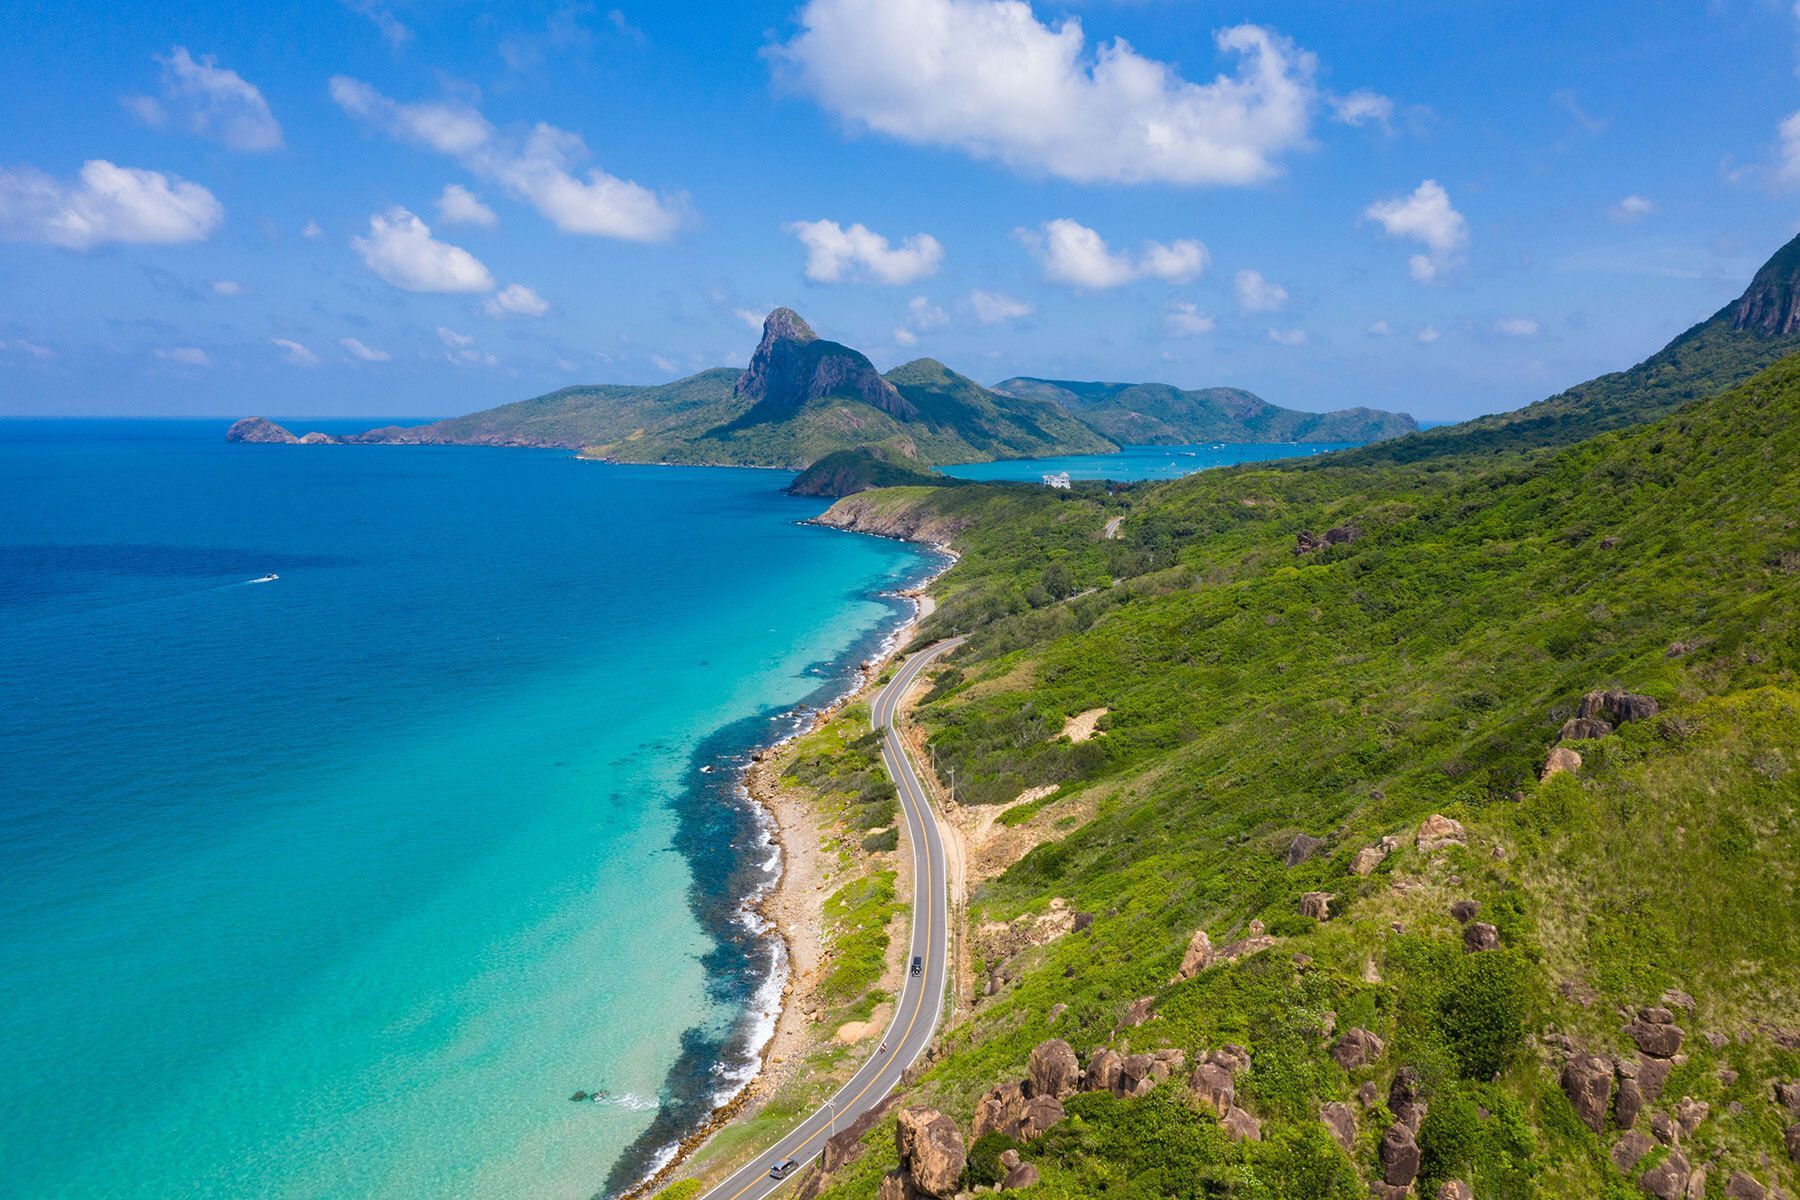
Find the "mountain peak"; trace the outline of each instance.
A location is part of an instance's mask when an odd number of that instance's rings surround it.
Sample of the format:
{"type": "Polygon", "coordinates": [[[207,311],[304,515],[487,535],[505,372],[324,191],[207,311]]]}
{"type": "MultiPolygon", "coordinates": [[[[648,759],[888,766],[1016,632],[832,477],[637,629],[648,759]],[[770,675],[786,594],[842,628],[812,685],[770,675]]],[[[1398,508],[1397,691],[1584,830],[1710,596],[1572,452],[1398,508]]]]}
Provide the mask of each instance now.
{"type": "Polygon", "coordinates": [[[1728,309],[1731,329],[1751,332],[1764,336],[1777,336],[1800,332],[1800,236],[1796,236],[1774,254],[1757,273],[1743,295],[1728,309]]]}
{"type": "Polygon", "coordinates": [[[804,319],[793,309],[784,306],[773,309],[764,320],[762,339],[759,350],[768,346],[775,341],[781,340],[805,343],[817,340],[817,334],[804,319]]]}
{"type": "Polygon", "coordinates": [[[858,399],[903,421],[915,419],[918,412],[877,371],[867,357],[852,348],[820,338],[802,317],[789,307],[775,308],[765,320],[763,336],[733,394],[753,399],[756,403],[732,424],[741,426],[782,419],[811,401],[831,394],[858,399]]]}

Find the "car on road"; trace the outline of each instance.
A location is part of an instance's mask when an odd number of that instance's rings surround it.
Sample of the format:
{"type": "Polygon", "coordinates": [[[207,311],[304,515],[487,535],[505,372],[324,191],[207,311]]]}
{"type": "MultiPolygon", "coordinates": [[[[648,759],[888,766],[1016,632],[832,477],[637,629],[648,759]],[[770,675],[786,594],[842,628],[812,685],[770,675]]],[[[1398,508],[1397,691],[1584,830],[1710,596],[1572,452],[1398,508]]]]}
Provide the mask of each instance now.
{"type": "Polygon", "coordinates": [[[791,1157],[772,1166],[769,1171],[769,1175],[772,1179],[779,1180],[784,1179],[796,1169],[798,1165],[797,1160],[791,1157]]]}
{"type": "Polygon", "coordinates": [[[922,958],[919,956],[914,956],[912,960],[910,971],[911,976],[918,977],[922,975],[922,958]]]}

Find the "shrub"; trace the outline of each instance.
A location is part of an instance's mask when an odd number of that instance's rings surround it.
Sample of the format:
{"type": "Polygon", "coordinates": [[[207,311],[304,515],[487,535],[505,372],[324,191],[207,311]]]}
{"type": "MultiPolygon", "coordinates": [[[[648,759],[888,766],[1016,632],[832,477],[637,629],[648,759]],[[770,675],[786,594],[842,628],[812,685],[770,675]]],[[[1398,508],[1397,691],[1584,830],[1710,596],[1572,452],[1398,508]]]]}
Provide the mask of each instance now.
{"type": "Polygon", "coordinates": [[[897,849],[898,841],[898,827],[894,826],[871,834],[862,841],[862,848],[866,851],[872,853],[890,852],[897,849]]]}
{"type": "Polygon", "coordinates": [[[1524,1043],[1528,1012],[1529,994],[1526,965],[1511,952],[1501,950],[1464,955],[1449,974],[1437,1004],[1438,1023],[1447,1046],[1465,1077],[1490,1080],[1510,1063],[1524,1043]]]}
{"type": "Polygon", "coordinates": [[[981,1187],[998,1185],[1005,1173],[999,1162],[1001,1155],[1008,1149],[1022,1149],[1022,1144],[1006,1134],[991,1130],[975,1141],[969,1150],[960,1187],[965,1191],[981,1187]]]}

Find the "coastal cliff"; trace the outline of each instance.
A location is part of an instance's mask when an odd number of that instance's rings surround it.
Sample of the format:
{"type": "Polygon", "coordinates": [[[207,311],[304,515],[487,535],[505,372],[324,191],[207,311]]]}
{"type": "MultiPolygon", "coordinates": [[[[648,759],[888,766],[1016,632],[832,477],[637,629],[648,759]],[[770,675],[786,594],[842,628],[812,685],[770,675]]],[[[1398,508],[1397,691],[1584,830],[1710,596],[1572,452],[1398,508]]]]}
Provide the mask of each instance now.
{"type": "Polygon", "coordinates": [[[948,546],[977,520],[974,512],[958,513],[945,512],[934,500],[941,493],[935,488],[912,486],[870,490],[843,497],[815,519],[816,523],[834,528],[938,546],[948,546]]]}

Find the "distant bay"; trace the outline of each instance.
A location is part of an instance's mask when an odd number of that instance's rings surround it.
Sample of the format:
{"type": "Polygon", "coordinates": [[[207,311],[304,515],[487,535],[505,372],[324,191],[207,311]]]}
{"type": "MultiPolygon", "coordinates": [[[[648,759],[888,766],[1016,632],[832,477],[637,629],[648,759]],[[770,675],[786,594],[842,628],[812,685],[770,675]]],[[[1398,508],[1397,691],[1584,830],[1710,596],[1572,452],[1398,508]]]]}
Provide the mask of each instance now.
{"type": "Polygon", "coordinates": [[[587,1197],[647,1164],[668,1133],[701,1116],[759,1021],[765,951],[736,916],[770,859],[759,829],[732,793],[730,766],[798,704],[830,694],[902,614],[887,592],[917,579],[929,561],[909,546],[796,524],[820,505],[779,495],[779,472],[580,463],[564,452],[469,448],[225,446],[220,422],[0,421],[0,832],[0,1082],[8,1193],[36,1197],[587,1197]],[[597,1089],[604,1103],[570,1103],[574,1091],[597,1089]]]}
{"type": "Polygon", "coordinates": [[[1125,446],[1115,453],[1006,460],[943,466],[945,474],[976,480],[1038,481],[1046,474],[1068,473],[1072,481],[1108,479],[1121,482],[1137,480],[1173,479],[1214,467],[1320,454],[1361,443],[1203,443],[1191,445],[1145,445],[1125,446]]]}

